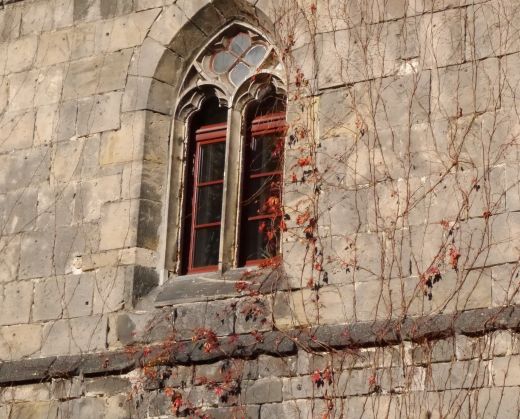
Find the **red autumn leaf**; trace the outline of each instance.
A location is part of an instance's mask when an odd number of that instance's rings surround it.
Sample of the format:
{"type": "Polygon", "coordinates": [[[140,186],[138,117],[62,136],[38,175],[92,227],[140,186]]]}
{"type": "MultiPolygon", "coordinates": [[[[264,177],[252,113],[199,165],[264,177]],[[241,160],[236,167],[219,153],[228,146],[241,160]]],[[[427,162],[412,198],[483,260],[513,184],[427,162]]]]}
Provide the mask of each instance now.
{"type": "Polygon", "coordinates": [[[307,166],[312,164],[311,163],[312,161],[310,156],[306,156],[308,157],[303,157],[298,159],[298,165],[301,167],[307,166]]]}

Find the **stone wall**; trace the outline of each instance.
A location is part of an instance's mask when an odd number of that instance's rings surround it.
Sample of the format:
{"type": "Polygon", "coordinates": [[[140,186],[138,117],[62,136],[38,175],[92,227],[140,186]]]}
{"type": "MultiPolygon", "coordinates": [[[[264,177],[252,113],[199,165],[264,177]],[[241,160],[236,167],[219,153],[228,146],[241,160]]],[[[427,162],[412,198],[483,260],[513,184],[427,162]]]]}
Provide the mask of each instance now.
{"type": "Polygon", "coordinates": [[[26,0],[0,3],[0,418],[166,417],[180,415],[255,417],[518,417],[518,275],[520,216],[517,91],[520,80],[520,7],[512,0],[213,0],[26,0]],[[180,81],[196,53],[227,24],[238,21],[258,28],[276,45],[287,69],[289,127],[285,160],[283,262],[272,261],[262,268],[182,278],[167,270],[168,231],[178,229],[167,208],[181,191],[170,189],[170,177],[179,175],[183,162],[171,158],[170,150],[180,139],[171,134],[180,81]]]}

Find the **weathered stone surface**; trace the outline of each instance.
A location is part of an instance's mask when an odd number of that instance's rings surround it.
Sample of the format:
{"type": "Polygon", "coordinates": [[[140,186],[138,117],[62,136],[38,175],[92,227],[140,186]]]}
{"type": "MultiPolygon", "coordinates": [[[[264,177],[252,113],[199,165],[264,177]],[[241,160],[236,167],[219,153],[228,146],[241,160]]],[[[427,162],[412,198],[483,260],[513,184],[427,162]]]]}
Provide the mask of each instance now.
{"type": "Polygon", "coordinates": [[[94,352],[105,348],[106,344],[106,330],[107,318],[100,316],[93,316],[89,317],[75,318],[68,320],[59,320],[55,322],[50,322],[45,324],[43,332],[43,343],[41,352],[42,356],[72,354],[76,354],[84,352],[94,352]]]}
{"type": "Polygon", "coordinates": [[[17,281],[5,284],[1,287],[2,291],[0,301],[0,325],[8,325],[29,322],[33,285],[31,281],[17,281]]]}
{"type": "Polygon", "coordinates": [[[0,360],[6,361],[15,360],[37,354],[41,346],[41,325],[35,324],[33,325],[27,324],[15,325],[0,328],[0,360]]]}
{"type": "Polygon", "coordinates": [[[77,135],[82,136],[94,133],[116,129],[120,128],[120,110],[122,94],[117,92],[80,99],[78,103],[77,135]]]}

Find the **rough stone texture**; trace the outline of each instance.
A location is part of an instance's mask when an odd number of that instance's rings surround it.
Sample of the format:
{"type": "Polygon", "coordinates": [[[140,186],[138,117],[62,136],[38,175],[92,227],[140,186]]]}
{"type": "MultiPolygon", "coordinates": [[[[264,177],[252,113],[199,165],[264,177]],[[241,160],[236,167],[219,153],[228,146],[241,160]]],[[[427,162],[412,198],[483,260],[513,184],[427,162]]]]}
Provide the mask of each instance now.
{"type": "Polygon", "coordinates": [[[0,0],[0,418],[159,418],[189,416],[272,418],[359,417],[514,417],[518,411],[520,301],[518,279],[520,204],[518,89],[520,8],[513,0],[446,0],[302,1],[297,9],[289,0],[0,0]],[[176,108],[189,63],[214,35],[235,19],[264,32],[285,60],[288,82],[288,138],[285,156],[283,262],[280,266],[178,277],[176,270],[179,223],[185,161],[183,124],[176,108]]]}

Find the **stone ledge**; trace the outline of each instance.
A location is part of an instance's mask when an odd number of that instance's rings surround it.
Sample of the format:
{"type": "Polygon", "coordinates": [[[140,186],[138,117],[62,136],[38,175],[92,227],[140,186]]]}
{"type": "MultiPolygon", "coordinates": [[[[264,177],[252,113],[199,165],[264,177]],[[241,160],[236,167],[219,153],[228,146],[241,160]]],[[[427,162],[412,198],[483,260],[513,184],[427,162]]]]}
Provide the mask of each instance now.
{"type": "Polygon", "coordinates": [[[217,349],[207,353],[203,347],[203,342],[184,341],[180,342],[168,342],[147,347],[139,346],[131,346],[121,351],[69,356],[41,358],[0,363],[0,386],[7,386],[24,383],[49,381],[54,378],[70,377],[81,374],[86,376],[115,375],[125,373],[144,366],[163,365],[189,365],[214,362],[226,358],[250,358],[265,354],[277,356],[286,356],[295,354],[299,347],[320,350],[385,346],[397,344],[404,341],[420,342],[441,339],[456,335],[479,336],[497,330],[520,330],[520,305],[508,307],[472,310],[453,314],[444,314],[405,319],[343,325],[322,326],[286,332],[276,331],[219,338],[217,349]]]}
{"type": "Polygon", "coordinates": [[[170,277],[169,281],[162,285],[155,300],[155,306],[158,307],[170,306],[189,303],[230,298],[240,296],[236,288],[237,281],[247,281],[249,285],[247,289],[269,294],[275,290],[279,290],[281,285],[279,279],[281,275],[278,269],[270,270],[257,269],[251,270],[243,268],[229,270],[230,271],[223,273],[216,273],[198,274],[182,276],[176,276],[170,273],[170,277]]]}

